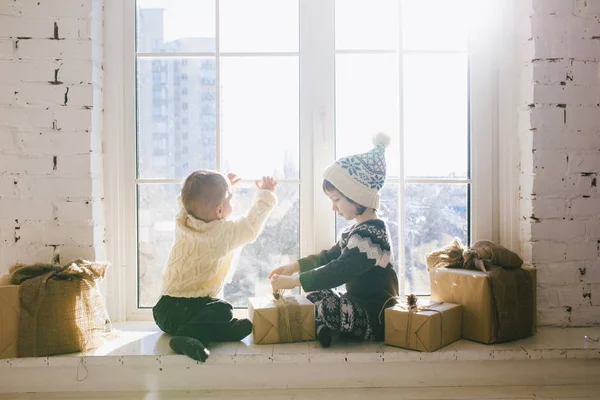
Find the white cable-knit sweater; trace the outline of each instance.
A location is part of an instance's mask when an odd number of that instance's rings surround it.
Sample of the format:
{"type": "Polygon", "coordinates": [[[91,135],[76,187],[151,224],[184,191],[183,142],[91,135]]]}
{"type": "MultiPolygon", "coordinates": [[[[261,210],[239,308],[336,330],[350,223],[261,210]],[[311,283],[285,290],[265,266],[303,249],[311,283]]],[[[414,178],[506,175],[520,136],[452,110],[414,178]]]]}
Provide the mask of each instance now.
{"type": "Polygon", "coordinates": [[[221,292],[236,249],[254,241],[262,230],[264,223],[277,203],[277,197],[272,191],[260,190],[256,195],[253,203],[246,216],[236,220],[214,220],[210,222],[201,221],[188,214],[183,207],[176,217],[175,239],[162,280],[162,295],[190,298],[197,297],[215,297],[221,292]]]}

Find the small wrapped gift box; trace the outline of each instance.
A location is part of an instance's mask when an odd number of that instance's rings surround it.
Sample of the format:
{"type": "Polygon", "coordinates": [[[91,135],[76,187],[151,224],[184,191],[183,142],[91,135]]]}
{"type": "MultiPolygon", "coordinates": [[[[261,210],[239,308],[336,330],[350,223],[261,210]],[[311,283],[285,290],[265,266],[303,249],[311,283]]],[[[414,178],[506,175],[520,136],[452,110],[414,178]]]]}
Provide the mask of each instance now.
{"type": "Polygon", "coordinates": [[[315,305],[303,296],[299,295],[291,295],[277,299],[266,297],[257,297],[249,298],[248,303],[248,307],[249,317],[253,324],[253,340],[255,344],[265,344],[297,342],[314,340],[316,332],[315,325],[315,305]]]}
{"type": "Polygon", "coordinates": [[[409,307],[398,305],[385,309],[385,344],[419,351],[432,352],[461,338],[462,320],[462,307],[456,304],[448,303],[432,303],[417,308],[412,312],[409,307]]]}
{"type": "Polygon", "coordinates": [[[463,305],[463,315],[462,338],[487,344],[518,339],[530,336],[535,332],[536,318],[536,270],[527,264],[518,269],[507,269],[493,266],[488,268],[488,272],[484,272],[459,268],[435,268],[430,270],[431,294],[431,300],[456,303],[463,305]]]}

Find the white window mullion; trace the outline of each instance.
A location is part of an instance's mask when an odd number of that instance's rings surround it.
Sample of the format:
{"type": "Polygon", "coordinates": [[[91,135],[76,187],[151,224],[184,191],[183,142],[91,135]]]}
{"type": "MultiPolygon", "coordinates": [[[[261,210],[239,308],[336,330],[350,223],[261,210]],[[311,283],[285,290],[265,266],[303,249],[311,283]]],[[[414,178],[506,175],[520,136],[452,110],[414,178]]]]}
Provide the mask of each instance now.
{"type": "MultiPolygon", "coordinates": [[[[400,287],[400,294],[406,294],[407,278],[406,252],[405,249],[406,237],[405,233],[406,219],[406,210],[405,185],[406,185],[403,156],[399,166],[398,176],[401,180],[398,189],[398,225],[399,239],[397,259],[395,262],[398,267],[397,272],[399,273],[400,287]]],[[[403,10],[402,1],[398,1],[398,51],[399,97],[399,107],[398,111],[399,119],[398,145],[400,154],[404,155],[404,71],[403,64],[404,60],[403,43],[402,12],[403,10]]]]}
{"type": "Polygon", "coordinates": [[[479,240],[498,240],[493,230],[494,212],[493,198],[496,186],[493,182],[498,179],[493,170],[494,151],[493,140],[496,131],[494,117],[494,112],[496,89],[493,84],[494,72],[494,67],[492,62],[494,49],[489,44],[489,38],[483,31],[478,35],[471,35],[469,46],[469,81],[470,133],[471,141],[470,156],[471,194],[470,198],[471,220],[471,242],[479,240]]]}
{"type": "Polygon", "coordinates": [[[108,259],[111,263],[110,270],[102,286],[104,290],[109,313],[114,322],[126,320],[129,300],[127,290],[134,282],[130,281],[130,271],[126,262],[127,246],[118,239],[126,236],[127,231],[131,232],[134,228],[124,223],[122,218],[127,214],[124,199],[127,188],[124,184],[124,172],[122,165],[128,161],[126,143],[122,140],[126,135],[126,122],[129,118],[129,110],[132,105],[123,95],[123,89],[129,86],[132,82],[125,67],[125,59],[130,65],[135,53],[127,47],[134,39],[123,40],[133,33],[132,24],[126,11],[129,2],[108,1],[105,5],[105,14],[107,19],[126,22],[115,24],[114,29],[106,30],[104,35],[104,64],[105,82],[111,82],[104,87],[105,106],[104,111],[104,128],[105,132],[103,141],[104,149],[104,173],[106,217],[106,230],[108,259]]]}
{"type": "Polygon", "coordinates": [[[138,298],[139,292],[137,261],[137,251],[131,249],[138,249],[137,236],[137,187],[136,183],[137,173],[137,163],[135,153],[137,137],[136,133],[137,127],[136,82],[137,76],[136,43],[136,5],[135,0],[124,1],[124,8],[125,16],[124,20],[125,34],[123,39],[124,47],[124,94],[124,132],[123,136],[126,152],[123,159],[123,182],[122,187],[124,211],[119,222],[125,227],[121,231],[124,235],[118,237],[119,244],[124,247],[123,258],[127,271],[127,319],[143,319],[138,308],[138,298]]]}
{"type": "Polygon", "coordinates": [[[321,191],[322,175],[324,170],[335,158],[334,121],[335,48],[334,35],[335,29],[334,0],[304,0],[299,2],[300,12],[300,118],[301,162],[301,255],[305,256],[331,246],[335,235],[335,218],[327,199],[321,191]]]}

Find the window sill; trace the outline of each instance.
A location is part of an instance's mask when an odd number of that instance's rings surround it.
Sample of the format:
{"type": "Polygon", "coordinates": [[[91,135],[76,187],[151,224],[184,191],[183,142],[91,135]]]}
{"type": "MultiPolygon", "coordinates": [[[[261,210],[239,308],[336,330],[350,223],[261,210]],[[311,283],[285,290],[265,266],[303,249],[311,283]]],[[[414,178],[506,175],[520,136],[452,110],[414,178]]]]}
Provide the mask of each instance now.
{"type": "Polygon", "coordinates": [[[535,336],[520,341],[491,345],[487,345],[461,340],[432,353],[423,353],[387,346],[381,343],[340,342],[328,349],[321,348],[317,342],[265,345],[254,345],[249,337],[242,342],[218,343],[211,346],[211,355],[205,364],[200,364],[186,357],[173,354],[168,345],[168,336],[160,332],[153,323],[128,323],[114,324],[120,335],[100,348],[86,353],[49,357],[0,360],[0,375],[3,379],[0,392],[138,390],[184,390],[260,388],[403,387],[419,384],[425,386],[456,386],[560,384],[592,384],[600,374],[600,343],[585,340],[583,336],[600,337],[600,328],[540,328],[535,336]]]}

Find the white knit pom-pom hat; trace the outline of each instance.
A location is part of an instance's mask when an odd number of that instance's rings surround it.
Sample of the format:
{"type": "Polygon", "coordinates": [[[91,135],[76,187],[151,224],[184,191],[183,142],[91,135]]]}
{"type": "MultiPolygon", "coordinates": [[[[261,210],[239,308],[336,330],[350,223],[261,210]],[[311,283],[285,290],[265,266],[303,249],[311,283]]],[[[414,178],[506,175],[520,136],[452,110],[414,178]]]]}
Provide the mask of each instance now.
{"type": "Polygon", "coordinates": [[[366,153],[358,154],[340,158],[325,170],[323,177],[330,182],[344,195],[355,202],[369,208],[378,209],[380,201],[380,191],[385,184],[386,176],[385,148],[390,144],[390,137],[384,133],[377,133],[373,138],[374,148],[366,153]]]}

